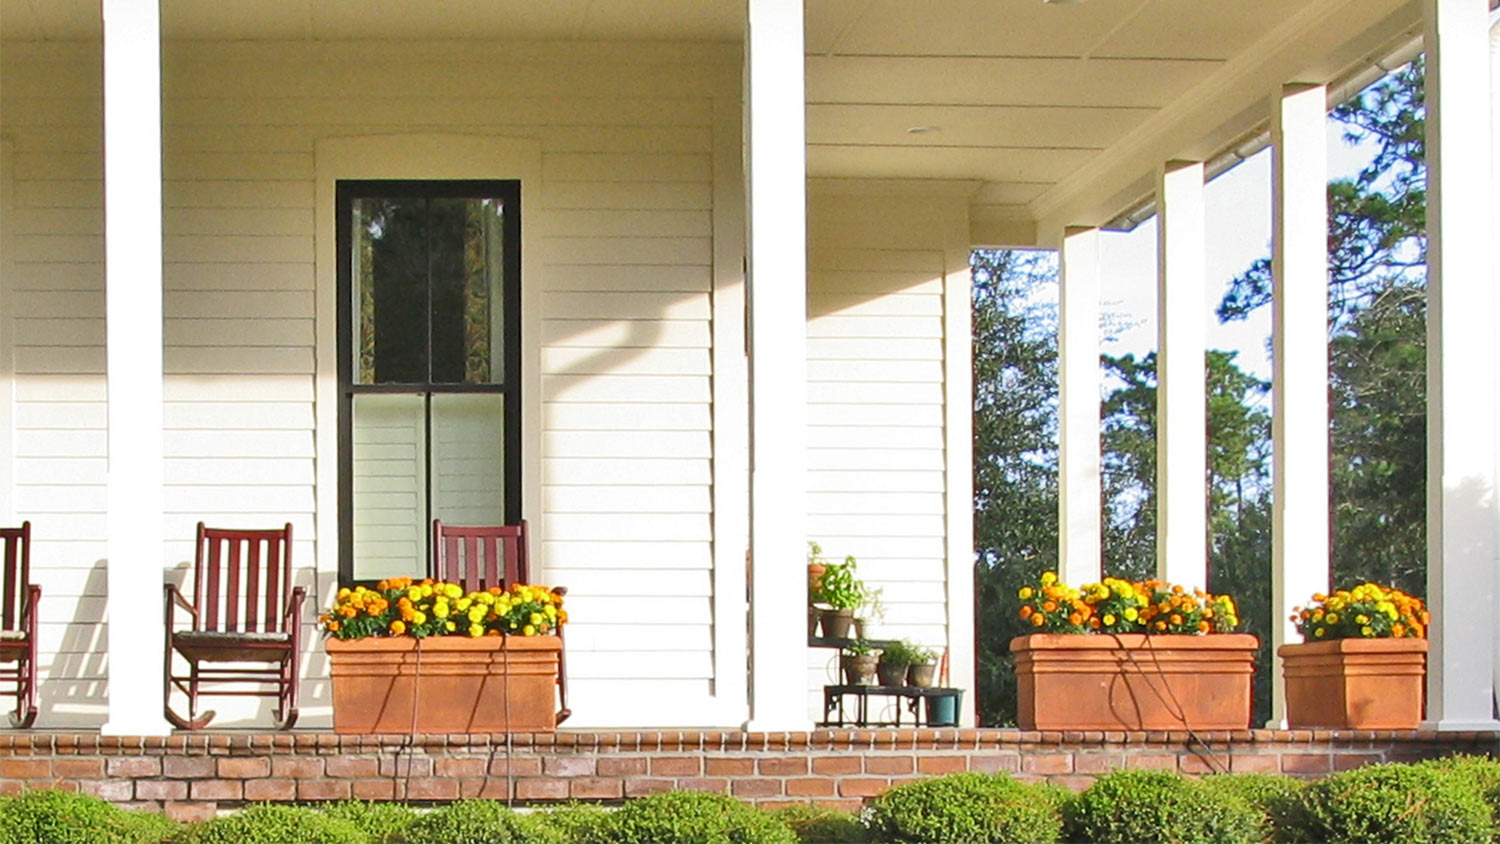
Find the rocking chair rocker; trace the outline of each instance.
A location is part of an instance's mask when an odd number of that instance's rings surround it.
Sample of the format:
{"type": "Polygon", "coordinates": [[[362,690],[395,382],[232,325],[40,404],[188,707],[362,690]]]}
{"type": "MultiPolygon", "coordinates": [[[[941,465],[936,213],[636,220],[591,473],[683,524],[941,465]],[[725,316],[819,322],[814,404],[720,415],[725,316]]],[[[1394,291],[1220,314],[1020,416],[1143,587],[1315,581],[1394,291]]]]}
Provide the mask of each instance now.
{"type": "Polygon", "coordinates": [[[9,680],[15,682],[16,709],[8,715],[10,722],[14,727],[29,728],[37,717],[35,672],[37,653],[37,608],[41,595],[41,586],[29,583],[30,522],[26,521],[18,528],[0,528],[4,556],[3,581],[3,607],[0,611],[0,667],[0,681],[9,680]]]}

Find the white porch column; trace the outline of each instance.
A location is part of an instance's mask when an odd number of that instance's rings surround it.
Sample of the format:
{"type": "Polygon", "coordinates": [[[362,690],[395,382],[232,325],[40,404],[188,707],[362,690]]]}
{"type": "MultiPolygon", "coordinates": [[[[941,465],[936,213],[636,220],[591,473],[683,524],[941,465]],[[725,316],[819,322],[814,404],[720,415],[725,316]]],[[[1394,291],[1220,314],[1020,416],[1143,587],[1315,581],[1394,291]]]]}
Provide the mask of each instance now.
{"type": "Polygon", "coordinates": [[[1427,716],[1430,727],[1458,730],[1494,729],[1493,668],[1497,538],[1495,393],[1495,303],[1492,269],[1492,149],[1490,135],[1488,0],[1424,0],[1425,30],[1428,181],[1428,596],[1431,613],[1427,716]]]}
{"type": "Polygon", "coordinates": [[[803,9],[802,0],[747,0],[746,78],[747,192],[749,225],[748,276],[751,484],[751,578],[750,719],[747,729],[775,731],[809,729],[805,605],[799,597],[805,584],[806,534],[806,252],[803,9]]]}
{"type": "Polygon", "coordinates": [[[107,542],[108,635],[108,720],[101,730],[108,734],[158,735],[170,732],[162,712],[163,452],[162,251],[160,16],[157,0],[102,0],[103,54],[108,435],[107,542]]]}
{"type": "MultiPolygon", "coordinates": [[[[1492,166],[1491,175],[1496,187],[1500,189],[1500,23],[1496,23],[1490,31],[1491,103],[1491,130],[1492,166]]],[[[1500,243],[1500,190],[1492,191],[1492,243],[1500,243]]],[[[1496,694],[1500,696],[1500,648],[1496,648],[1493,655],[1494,667],[1492,678],[1496,694]]],[[[1500,286],[1500,260],[1492,260],[1491,270],[1495,285],[1500,286]]],[[[1497,308],[1496,323],[1500,325],[1500,297],[1497,297],[1497,308]]],[[[1500,384],[1500,360],[1497,360],[1497,384],[1500,384]]],[[[1492,580],[1500,581],[1500,567],[1499,565],[1492,580]]],[[[1497,426],[1500,426],[1500,405],[1497,405],[1497,426]]],[[[1497,387],[1497,401],[1500,401],[1500,387],[1497,387]]],[[[1500,462],[1497,462],[1497,475],[1500,475],[1500,462]]],[[[1500,582],[1497,582],[1497,595],[1500,595],[1500,582]]],[[[1500,355],[1500,344],[1497,344],[1497,355],[1500,355]]],[[[1500,630],[1496,637],[1500,640],[1500,630]]],[[[1500,461],[1499,453],[1496,461],[1500,461]]]]}
{"type": "Polygon", "coordinates": [[[1157,510],[1158,514],[1157,573],[1160,579],[1189,588],[1206,586],[1207,523],[1206,360],[1206,313],[1205,292],[1206,258],[1202,162],[1168,162],[1158,174],[1158,353],[1157,510]]]}
{"type": "MultiPolygon", "coordinates": [[[[1288,85],[1272,99],[1273,239],[1273,406],[1272,649],[1301,640],[1289,617],[1293,606],[1309,602],[1311,594],[1329,590],[1329,430],[1327,320],[1327,220],[1326,87],[1319,85],[1288,85]]],[[[1272,666],[1272,727],[1280,726],[1285,720],[1284,680],[1279,656],[1272,666]]]]}
{"type": "Polygon", "coordinates": [[[1100,293],[1099,230],[1070,227],[1064,231],[1060,255],[1059,375],[1060,379],[1059,447],[1059,576],[1063,582],[1076,585],[1099,581],[1102,576],[1102,501],[1100,435],[1099,297],[1100,293]]]}

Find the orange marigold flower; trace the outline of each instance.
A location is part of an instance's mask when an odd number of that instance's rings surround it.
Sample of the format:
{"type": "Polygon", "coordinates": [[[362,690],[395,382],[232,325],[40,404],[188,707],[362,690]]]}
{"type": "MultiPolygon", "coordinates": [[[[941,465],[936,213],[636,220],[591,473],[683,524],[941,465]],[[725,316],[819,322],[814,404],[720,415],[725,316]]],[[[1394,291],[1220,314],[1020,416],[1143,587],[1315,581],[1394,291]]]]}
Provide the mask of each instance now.
{"type": "Polygon", "coordinates": [[[1083,618],[1080,614],[1075,612],[1069,615],[1069,623],[1076,626],[1082,624],[1083,618]]]}
{"type": "Polygon", "coordinates": [[[1057,610],[1058,606],[1056,602],[1051,600],[1049,600],[1043,603],[1042,608],[1045,612],[1053,612],[1057,610]]]}
{"type": "Polygon", "coordinates": [[[1197,627],[1200,633],[1208,633],[1210,629],[1210,624],[1206,621],[1200,621],[1197,627]]]}
{"type": "Polygon", "coordinates": [[[1179,614],[1173,613],[1169,618],[1170,623],[1173,625],[1181,625],[1183,622],[1183,617],[1179,614]]]}
{"type": "Polygon", "coordinates": [[[1020,609],[1020,617],[1023,619],[1029,618],[1033,612],[1033,608],[1029,605],[1023,605],[1020,609]]]}
{"type": "Polygon", "coordinates": [[[1034,626],[1039,627],[1044,625],[1046,620],[1044,616],[1040,613],[1031,615],[1031,620],[1034,626]]]}

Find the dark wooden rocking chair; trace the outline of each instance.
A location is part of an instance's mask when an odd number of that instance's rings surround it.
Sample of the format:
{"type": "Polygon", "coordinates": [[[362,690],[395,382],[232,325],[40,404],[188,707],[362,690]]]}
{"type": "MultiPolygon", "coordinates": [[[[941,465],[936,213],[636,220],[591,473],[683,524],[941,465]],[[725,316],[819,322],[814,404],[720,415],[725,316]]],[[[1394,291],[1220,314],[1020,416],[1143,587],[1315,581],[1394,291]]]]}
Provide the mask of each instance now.
{"type": "Polygon", "coordinates": [[[16,709],[9,714],[11,725],[22,728],[30,727],[36,719],[37,608],[41,597],[41,586],[29,583],[30,522],[26,521],[18,528],[0,528],[0,537],[4,544],[3,607],[0,611],[0,680],[15,682],[16,709]]]}
{"type": "Polygon", "coordinates": [[[198,712],[199,695],[276,697],[279,703],[274,713],[277,729],[291,729],[297,718],[301,639],[300,624],[306,589],[292,586],[292,525],[270,530],[233,530],[208,528],[198,523],[191,603],[172,583],[165,586],[166,628],[164,708],[166,718],[179,729],[201,729],[213,719],[215,711],[198,712]],[[174,712],[169,702],[174,685],[188,696],[189,712],[187,719],[174,712]],[[174,630],[174,612],[179,607],[192,617],[191,630],[174,630]],[[254,690],[202,690],[202,683],[254,685],[254,690]],[[190,668],[185,676],[172,674],[173,652],[185,658],[190,668]],[[270,663],[265,667],[216,667],[202,663],[270,663]]]}
{"type": "MultiPolygon", "coordinates": [[[[459,584],[467,591],[482,591],[493,587],[506,588],[515,583],[530,584],[527,523],[524,519],[518,525],[496,526],[460,526],[446,525],[436,518],[433,522],[433,554],[431,575],[434,579],[459,584]]],[[[560,724],[572,714],[568,707],[564,648],[559,654],[558,692],[559,704],[556,723],[560,724]]],[[[566,595],[566,587],[552,587],[560,595],[566,595]]],[[[558,629],[559,638],[563,637],[563,627],[558,629]]]]}

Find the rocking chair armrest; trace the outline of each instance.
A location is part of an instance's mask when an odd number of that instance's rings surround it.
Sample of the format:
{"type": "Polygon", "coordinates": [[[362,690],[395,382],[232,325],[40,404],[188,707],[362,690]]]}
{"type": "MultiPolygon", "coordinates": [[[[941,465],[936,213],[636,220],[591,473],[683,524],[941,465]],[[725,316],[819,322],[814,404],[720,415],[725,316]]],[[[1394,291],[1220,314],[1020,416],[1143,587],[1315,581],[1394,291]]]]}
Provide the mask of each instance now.
{"type": "Polygon", "coordinates": [[[27,588],[27,601],[20,620],[20,626],[34,638],[37,622],[37,606],[41,598],[42,590],[39,584],[29,584],[27,588]]]}
{"type": "Polygon", "coordinates": [[[300,624],[302,609],[306,599],[306,588],[299,586],[293,588],[288,598],[284,613],[282,618],[300,624]]]}
{"type": "Polygon", "coordinates": [[[175,605],[180,607],[192,615],[195,621],[199,618],[198,609],[186,600],[176,585],[167,582],[164,586],[168,619],[170,623],[170,617],[175,605]]]}

